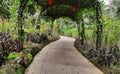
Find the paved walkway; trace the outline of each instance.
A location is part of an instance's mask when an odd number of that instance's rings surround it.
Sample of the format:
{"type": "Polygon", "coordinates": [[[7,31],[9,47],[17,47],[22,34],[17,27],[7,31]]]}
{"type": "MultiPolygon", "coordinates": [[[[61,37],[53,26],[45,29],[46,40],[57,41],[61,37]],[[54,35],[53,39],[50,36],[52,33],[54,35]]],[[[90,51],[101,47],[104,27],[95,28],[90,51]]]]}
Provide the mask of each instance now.
{"type": "Polygon", "coordinates": [[[25,73],[26,74],[104,74],[101,71],[92,64],[84,57],[75,49],[74,44],[74,39],[66,37],[61,36],[61,39],[52,43],[51,43],[42,49],[43,50],[39,52],[36,56],[31,64],[27,69],[25,73]]]}

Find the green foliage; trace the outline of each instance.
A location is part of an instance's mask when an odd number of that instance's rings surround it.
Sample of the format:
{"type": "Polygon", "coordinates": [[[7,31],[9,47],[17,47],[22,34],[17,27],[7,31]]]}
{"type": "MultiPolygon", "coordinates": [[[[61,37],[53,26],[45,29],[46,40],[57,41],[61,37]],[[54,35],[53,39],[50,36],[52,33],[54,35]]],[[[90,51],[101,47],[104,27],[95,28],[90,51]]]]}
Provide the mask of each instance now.
{"type": "MultiPolygon", "coordinates": [[[[107,42],[103,42],[104,43],[105,43],[108,44],[106,43],[108,42],[109,45],[118,44],[120,40],[119,41],[120,35],[120,24],[119,26],[120,20],[113,21],[112,19],[107,19],[106,17],[103,18],[104,20],[103,24],[104,22],[103,34],[103,41],[107,41],[107,42]]],[[[105,16],[105,15],[104,14],[104,16],[105,16]]]]}
{"type": "Polygon", "coordinates": [[[8,4],[7,6],[6,1],[2,0],[0,2],[0,15],[2,15],[4,19],[5,18],[10,18],[10,14],[8,4]]]}
{"type": "Polygon", "coordinates": [[[33,57],[31,53],[27,53],[27,57],[28,57],[30,61],[31,59],[32,61],[33,57]]]}
{"type": "Polygon", "coordinates": [[[83,15],[85,14],[92,15],[94,14],[92,13],[96,13],[95,12],[94,8],[81,8],[83,9],[79,9],[76,15],[76,19],[79,23],[79,20],[81,20],[83,15]]]}
{"type": "Polygon", "coordinates": [[[23,74],[21,70],[18,69],[16,72],[16,74],[23,74]]]}
{"type": "Polygon", "coordinates": [[[14,34],[12,34],[12,38],[16,39],[17,37],[18,39],[18,35],[14,34]]]}
{"type": "Polygon", "coordinates": [[[18,57],[19,56],[18,53],[14,52],[13,52],[9,54],[7,58],[8,59],[13,59],[18,57]]]}
{"type": "Polygon", "coordinates": [[[5,67],[5,68],[0,69],[0,74],[16,74],[15,70],[13,68],[9,67],[5,67]]]}
{"type": "Polygon", "coordinates": [[[63,35],[72,36],[73,37],[77,37],[78,35],[77,36],[78,32],[76,26],[76,22],[72,21],[71,19],[67,17],[68,18],[60,18],[55,20],[54,25],[54,30],[63,35]]]}
{"type": "Polygon", "coordinates": [[[76,28],[71,29],[68,30],[63,34],[74,37],[78,37],[78,32],[76,28]]]}
{"type": "Polygon", "coordinates": [[[46,8],[46,15],[47,15],[53,18],[54,20],[54,18],[58,18],[62,16],[66,16],[72,18],[74,18],[74,14],[75,15],[72,11],[71,9],[73,8],[69,5],[62,4],[60,5],[53,5],[53,6],[48,8],[47,10],[46,8]]]}

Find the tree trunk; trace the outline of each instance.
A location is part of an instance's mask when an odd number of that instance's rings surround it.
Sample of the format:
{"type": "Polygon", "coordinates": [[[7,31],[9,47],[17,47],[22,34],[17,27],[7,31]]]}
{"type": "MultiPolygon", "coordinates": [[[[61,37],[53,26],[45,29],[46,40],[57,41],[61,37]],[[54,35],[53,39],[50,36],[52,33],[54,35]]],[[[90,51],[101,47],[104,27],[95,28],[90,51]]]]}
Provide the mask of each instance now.
{"type": "Polygon", "coordinates": [[[96,50],[99,50],[101,48],[102,38],[102,24],[100,20],[101,18],[101,10],[100,3],[98,1],[96,4],[96,16],[97,24],[97,28],[96,35],[97,33],[96,46],[96,50]]]}
{"type": "Polygon", "coordinates": [[[20,0],[20,4],[18,12],[18,34],[19,44],[19,48],[18,46],[19,50],[22,50],[23,49],[22,42],[22,37],[23,31],[22,27],[23,21],[22,22],[23,18],[23,12],[25,8],[28,1],[29,0],[20,0]]]}
{"type": "Polygon", "coordinates": [[[51,23],[52,21],[51,26],[51,37],[53,33],[53,20],[54,22],[53,18],[52,20],[51,23]]]}
{"type": "Polygon", "coordinates": [[[36,22],[36,29],[40,29],[40,22],[42,15],[41,17],[41,13],[40,11],[37,19],[36,22]]]}
{"type": "Polygon", "coordinates": [[[4,33],[4,19],[3,15],[1,15],[2,17],[1,16],[2,22],[2,30],[4,33]]]}
{"type": "Polygon", "coordinates": [[[82,36],[81,41],[81,42],[82,47],[84,45],[85,33],[85,29],[84,24],[85,26],[83,16],[82,18],[82,29],[81,38],[82,36]]]}
{"type": "Polygon", "coordinates": [[[80,26],[79,22],[77,22],[77,27],[78,33],[78,37],[80,40],[80,26]]]}

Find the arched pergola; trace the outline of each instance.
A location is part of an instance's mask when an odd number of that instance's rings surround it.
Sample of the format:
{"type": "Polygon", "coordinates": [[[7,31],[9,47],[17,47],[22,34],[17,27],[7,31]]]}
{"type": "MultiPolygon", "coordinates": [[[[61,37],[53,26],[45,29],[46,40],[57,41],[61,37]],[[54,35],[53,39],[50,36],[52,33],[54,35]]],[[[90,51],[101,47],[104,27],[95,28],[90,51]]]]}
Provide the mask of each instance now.
{"type": "MultiPolygon", "coordinates": [[[[57,18],[65,16],[63,17],[69,17],[73,20],[79,22],[77,21],[81,19],[77,19],[78,15],[77,17],[77,12],[78,14],[80,9],[90,8],[94,8],[92,9],[96,10],[96,15],[97,25],[98,23],[97,28],[97,30],[96,35],[97,33],[96,45],[96,49],[100,49],[101,45],[102,37],[101,38],[102,32],[102,25],[100,20],[101,16],[101,11],[100,4],[98,0],[35,0],[33,1],[38,3],[38,6],[39,4],[42,8],[42,12],[44,12],[46,13],[42,15],[47,16],[48,16],[52,18],[53,20],[57,18]]],[[[22,22],[21,24],[23,15],[23,10],[24,10],[26,6],[26,2],[27,4],[28,0],[20,0],[20,4],[18,14],[18,21],[19,31],[18,29],[19,35],[19,40],[21,39],[22,31],[22,22]]],[[[84,43],[84,37],[82,33],[82,44],[84,43]]],[[[82,32],[83,34],[84,33],[84,29],[83,28],[82,32]]],[[[83,26],[81,27],[84,27],[84,23],[83,26]]],[[[81,20],[82,22],[82,19],[81,20]]]]}

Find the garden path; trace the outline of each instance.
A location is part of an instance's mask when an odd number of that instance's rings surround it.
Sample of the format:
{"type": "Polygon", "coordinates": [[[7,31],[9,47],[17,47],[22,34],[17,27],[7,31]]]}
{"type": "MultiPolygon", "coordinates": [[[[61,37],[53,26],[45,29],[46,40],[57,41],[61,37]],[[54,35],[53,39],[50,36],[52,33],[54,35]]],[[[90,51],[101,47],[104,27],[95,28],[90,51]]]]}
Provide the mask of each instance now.
{"type": "Polygon", "coordinates": [[[60,39],[56,41],[51,43],[46,46],[37,54],[33,60],[33,61],[30,66],[29,66],[25,72],[25,74],[105,74],[96,67],[89,61],[77,51],[77,50],[74,46],[74,39],[72,38],[61,36],[60,35],[60,39]]]}

